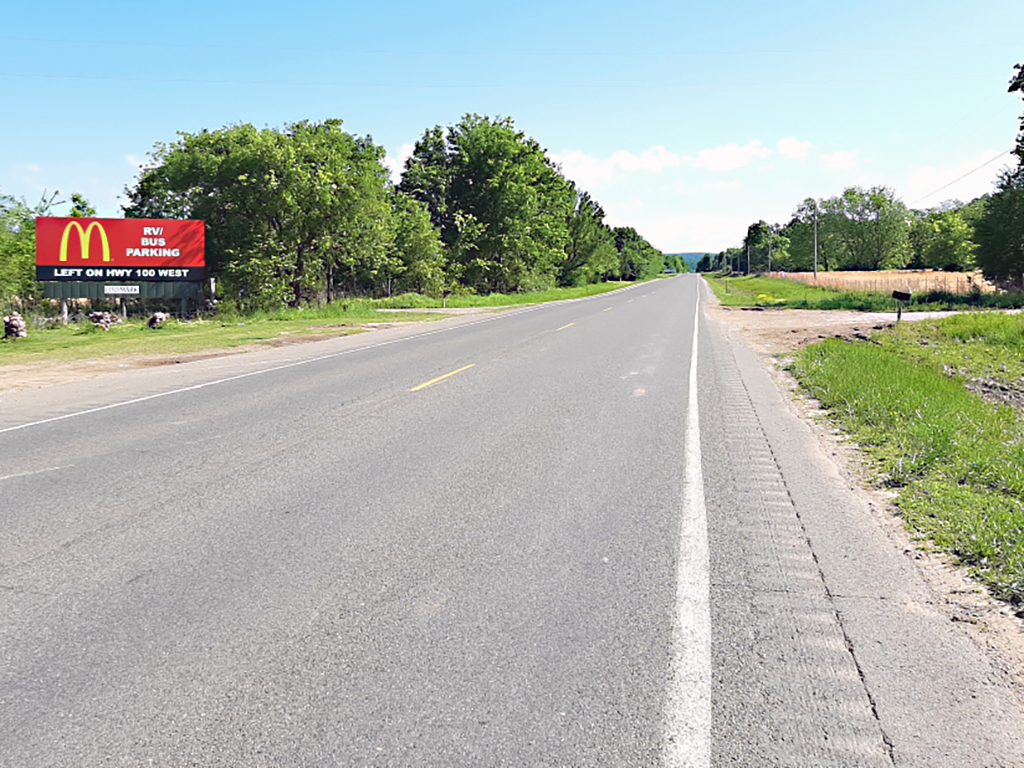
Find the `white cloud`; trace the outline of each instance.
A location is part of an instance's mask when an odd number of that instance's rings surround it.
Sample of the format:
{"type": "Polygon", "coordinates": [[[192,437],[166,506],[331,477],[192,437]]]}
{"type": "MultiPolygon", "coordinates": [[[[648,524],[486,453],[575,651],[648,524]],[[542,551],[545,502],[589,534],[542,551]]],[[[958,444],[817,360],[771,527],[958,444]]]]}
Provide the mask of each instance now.
{"type": "Polygon", "coordinates": [[[772,154],[771,150],[763,146],[761,140],[753,140],[742,146],[732,143],[718,147],[702,149],[692,162],[694,168],[705,168],[717,172],[727,172],[745,166],[755,159],[767,157],[772,154]]]}
{"type": "Polygon", "coordinates": [[[414,144],[403,144],[396,158],[389,155],[385,157],[383,162],[385,166],[389,171],[393,183],[398,184],[404,171],[405,161],[412,155],[414,148],[414,144]]]}
{"type": "Polygon", "coordinates": [[[41,165],[37,163],[16,163],[11,166],[11,173],[19,176],[22,178],[27,179],[35,176],[41,173],[43,169],[41,165]]]}
{"type": "Polygon", "coordinates": [[[690,181],[676,180],[670,181],[658,187],[659,190],[680,195],[691,195],[695,194],[702,195],[709,192],[728,191],[736,191],[743,188],[743,183],[736,179],[697,183],[690,181]]]}
{"type": "Polygon", "coordinates": [[[682,164],[682,158],[661,146],[657,146],[650,149],[643,150],[639,156],[635,155],[628,151],[622,150],[613,153],[610,159],[618,168],[628,172],[644,171],[659,173],[667,167],[677,167],[682,164]]]}
{"type": "Polygon", "coordinates": [[[739,242],[752,218],[738,215],[720,215],[695,213],[678,216],[672,216],[631,223],[647,239],[656,247],[667,252],[676,252],[683,249],[682,244],[686,244],[685,250],[697,252],[703,250],[716,252],[722,249],[724,244],[739,242]]]}
{"type": "Polygon", "coordinates": [[[590,183],[609,179],[615,175],[616,167],[611,158],[603,159],[595,157],[579,151],[569,151],[562,153],[551,153],[550,158],[561,167],[564,175],[586,188],[590,183]]]}
{"type": "Polygon", "coordinates": [[[788,137],[782,139],[777,142],[777,148],[780,154],[787,159],[801,159],[806,157],[813,144],[809,141],[800,141],[795,137],[788,137]]]}
{"type": "Polygon", "coordinates": [[[837,151],[832,153],[820,155],[820,160],[826,169],[835,170],[852,170],[858,166],[858,161],[854,152],[842,151],[837,151]]]}
{"type": "Polygon", "coordinates": [[[595,157],[579,151],[570,151],[550,154],[551,159],[561,166],[563,174],[585,188],[597,183],[611,179],[620,172],[631,173],[641,172],[660,173],[667,168],[683,165],[685,159],[659,145],[643,151],[638,155],[626,150],[618,150],[606,158],[595,157]]]}

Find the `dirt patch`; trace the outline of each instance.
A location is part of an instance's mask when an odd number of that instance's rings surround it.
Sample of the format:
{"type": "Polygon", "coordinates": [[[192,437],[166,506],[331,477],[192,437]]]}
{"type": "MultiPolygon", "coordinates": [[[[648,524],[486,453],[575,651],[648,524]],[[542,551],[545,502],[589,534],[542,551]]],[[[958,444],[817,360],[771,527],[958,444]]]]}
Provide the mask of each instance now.
{"type": "MultiPolygon", "coordinates": [[[[808,310],[723,307],[716,302],[708,304],[708,312],[712,317],[723,321],[740,334],[750,347],[760,355],[773,357],[781,353],[788,353],[808,343],[835,336],[843,338],[865,340],[874,332],[892,326],[896,321],[896,313],[846,311],[838,310],[808,310]]],[[[948,316],[953,312],[908,312],[903,314],[903,321],[911,322],[948,316]]]]}
{"type": "Polygon", "coordinates": [[[132,369],[168,366],[247,353],[257,350],[323,341],[352,334],[408,324],[408,323],[382,323],[350,324],[310,326],[314,329],[324,329],[323,333],[284,333],[276,337],[229,348],[214,348],[185,353],[133,354],[61,361],[39,359],[31,362],[0,365],[0,391],[7,392],[44,387],[99,377],[132,369]]]}
{"type": "Polygon", "coordinates": [[[972,378],[966,384],[967,389],[979,395],[988,402],[995,404],[1010,405],[1019,415],[1024,414],[1024,391],[1021,387],[1002,382],[989,378],[972,378]]]}
{"type": "MultiPolygon", "coordinates": [[[[992,597],[983,585],[976,581],[948,555],[938,551],[926,541],[921,541],[905,528],[894,503],[894,493],[873,486],[862,456],[826,420],[816,401],[808,397],[785,368],[794,351],[805,344],[831,337],[860,339],[895,322],[894,314],[841,311],[783,310],[748,311],[723,307],[712,301],[707,304],[708,315],[723,322],[757,354],[794,412],[810,425],[826,454],[833,458],[850,487],[856,490],[874,512],[893,544],[912,560],[933,592],[936,606],[988,652],[998,666],[1024,686],[1024,622],[1008,604],[992,597]]],[[[977,379],[968,385],[988,399],[1024,408],[1024,394],[977,379]]],[[[952,314],[947,312],[906,313],[903,320],[912,321],[952,314]]]]}
{"type": "MultiPolygon", "coordinates": [[[[42,358],[29,362],[0,365],[0,392],[11,392],[44,387],[100,377],[131,369],[170,366],[208,359],[242,354],[262,349],[282,347],[323,341],[360,333],[417,325],[424,320],[407,320],[399,314],[394,321],[379,322],[310,324],[305,331],[282,332],[276,337],[252,342],[236,347],[206,349],[187,353],[131,354],[74,360],[55,361],[42,358]]],[[[466,316],[461,322],[472,322],[472,316],[503,311],[509,307],[481,307],[475,308],[436,310],[408,310],[411,313],[418,313],[466,316]]],[[[382,310],[401,313],[407,310],[382,310]]]]}

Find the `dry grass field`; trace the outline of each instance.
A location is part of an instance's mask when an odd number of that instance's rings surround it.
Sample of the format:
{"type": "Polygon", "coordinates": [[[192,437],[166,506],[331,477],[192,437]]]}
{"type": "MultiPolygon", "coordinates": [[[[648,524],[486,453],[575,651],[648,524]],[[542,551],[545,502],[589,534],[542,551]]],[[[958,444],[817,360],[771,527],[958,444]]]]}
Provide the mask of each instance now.
{"type": "Polygon", "coordinates": [[[772,276],[794,280],[819,287],[837,290],[870,291],[889,293],[894,290],[910,291],[914,293],[926,293],[930,291],[944,291],[956,294],[968,294],[976,286],[983,292],[995,292],[995,287],[984,279],[979,271],[962,273],[927,270],[888,270],[884,271],[853,271],[819,272],[816,279],[812,272],[773,272],[772,276]]]}

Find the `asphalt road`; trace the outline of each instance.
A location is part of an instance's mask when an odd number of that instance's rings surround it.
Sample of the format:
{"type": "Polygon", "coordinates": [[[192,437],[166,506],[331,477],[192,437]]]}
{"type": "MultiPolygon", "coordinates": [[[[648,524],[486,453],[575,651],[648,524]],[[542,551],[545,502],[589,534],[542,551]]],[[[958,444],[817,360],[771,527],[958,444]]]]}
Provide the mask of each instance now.
{"type": "Polygon", "coordinates": [[[0,396],[0,766],[189,765],[264,766],[1001,766],[1024,765],[1024,723],[1019,695],[997,663],[943,616],[919,576],[786,405],[751,354],[700,313],[700,281],[687,275],[590,299],[271,353],[187,364],[170,373],[123,374],[68,387],[0,396]]]}

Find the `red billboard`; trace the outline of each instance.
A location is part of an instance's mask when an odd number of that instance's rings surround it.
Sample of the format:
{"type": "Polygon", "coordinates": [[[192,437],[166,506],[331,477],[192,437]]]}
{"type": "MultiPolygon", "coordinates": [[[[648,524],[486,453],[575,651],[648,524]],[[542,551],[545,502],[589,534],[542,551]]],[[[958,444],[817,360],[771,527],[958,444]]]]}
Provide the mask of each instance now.
{"type": "Polygon", "coordinates": [[[39,216],[36,220],[36,279],[42,281],[122,280],[127,281],[200,281],[204,278],[205,258],[205,228],[202,220],[57,218],[39,216]]]}

